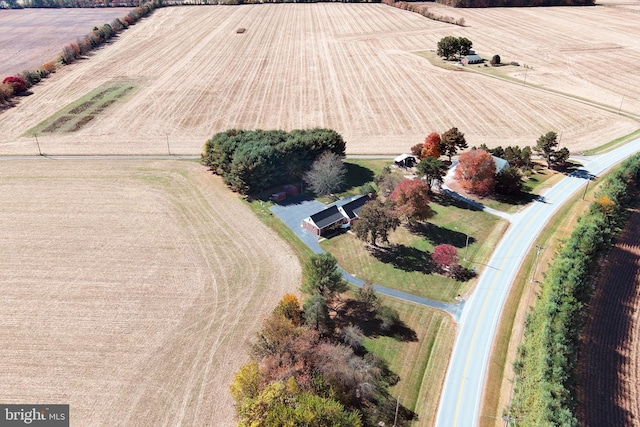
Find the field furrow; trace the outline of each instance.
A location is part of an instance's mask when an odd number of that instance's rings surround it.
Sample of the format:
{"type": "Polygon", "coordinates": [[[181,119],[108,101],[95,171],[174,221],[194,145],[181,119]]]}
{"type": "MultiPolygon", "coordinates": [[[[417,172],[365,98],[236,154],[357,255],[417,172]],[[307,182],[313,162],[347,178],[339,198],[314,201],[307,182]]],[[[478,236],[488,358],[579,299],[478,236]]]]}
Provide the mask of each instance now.
{"type": "Polygon", "coordinates": [[[640,90],[635,83],[634,65],[640,58],[640,48],[633,41],[640,33],[634,26],[636,14],[626,7],[455,10],[447,14],[467,19],[467,28],[424,19],[420,15],[379,4],[319,4],[270,4],[236,7],[162,8],[121,35],[116,42],[95,52],[90,59],[71,65],[34,88],[33,95],[20,99],[18,106],[0,113],[0,154],[35,153],[34,139],[23,132],[100,86],[123,80],[136,85],[135,95],[118,102],[96,116],[76,132],[38,135],[43,152],[50,154],[141,153],[166,153],[168,140],[174,153],[199,153],[205,140],[216,132],[235,127],[292,129],[320,126],[334,128],[346,138],[348,153],[400,153],[424,139],[426,133],[458,126],[471,145],[533,144],[540,135],[550,130],[563,133],[563,140],[574,152],[593,147],[638,129],[638,122],[585,104],[538,91],[533,85],[563,92],[640,114],[640,90]],[[513,67],[512,78],[528,81],[526,86],[468,73],[439,69],[412,52],[433,50],[444,35],[464,35],[472,40],[476,49],[487,58],[494,53],[532,67],[527,69],[513,67]],[[242,35],[235,32],[241,27],[247,30],[242,35]]]}
{"type": "Polygon", "coordinates": [[[216,178],[196,163],[165,161],[3,161],[0,167],[0,300],[1,331],[0,382],[10,385],[0,391],[2,402],[69,402],[74,425],[207,425],[234,426],[233,401],[227,390],[233,374],[246,359],[248,341],[259,328],[262,320],[284,293],[295,291],[301,276],[296,257],[216,178]]]}

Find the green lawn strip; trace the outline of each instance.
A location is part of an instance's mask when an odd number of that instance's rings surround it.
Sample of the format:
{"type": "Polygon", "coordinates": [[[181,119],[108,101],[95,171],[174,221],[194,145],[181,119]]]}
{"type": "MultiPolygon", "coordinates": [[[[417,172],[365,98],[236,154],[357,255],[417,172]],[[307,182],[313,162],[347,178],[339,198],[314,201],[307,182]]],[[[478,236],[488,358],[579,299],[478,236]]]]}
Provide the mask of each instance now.
{"type": "MultiPolygon", "coordinates": [[[[531,291],[533,271],[537,253],[536,246],[543,247],[546,253],[557,253],[562,240],[568,237],[576,223],[579,215],[587,209],[599,186],[594,184],[587,192],[585,197],[588,201],[582,200],[583,192],[579,192],[554,215],[534,243],[531,249],[526,256],[510,290],[501,315],[490,357],[481,411],[485,416],[480,418],[480,427],[495,426],[495,417],[500,417],[504,408],[499,407],[501,392],[504,382],[509,381],[509,387],[514,378],[505,378],[505,374],[511,370],[506,364],[514,361],[507,361],[510,345],[518,345],[519,342],[512,344],[512,339],[520,340],[522,336],[512,337],[515,321],[522,298],[528,298],[531,291]]],[[[536,277],[539,282],[548,265],[539,264],[537,268],[536,277]]]]}
{"type": "MultiPolygon", "coordinates": [[[[465,293],[475,281],[459,282],[439,274],[429,273],[426,267],[434,247],[446,243],[457,247],[461,264],[466,267],[481,270],[507,225],[505,221],[484,212],[460,208],[452,205],[444,206],[433,203],[432,207],[436,214],[428,223],[411,232],[403,225],[390,235],[391,243],[398,246],[388,252],[389,262],[384,262],[373,256],[365,244],[349,232],[320,242],[324,250],[333,254],[344,269],[355,276],[373,283],[431,299],[449,302],[455,301],[456,297],[465,293]],[[466,250],[467,235],[470,244],[466,250]],[[465,254],[468,261],[463,261],[465,254]]],[[[382,246],[382,257],[385,250],[390,248],[382,246]]]]}
{"type": "Polygon", "coordinates": [[[639,129],[629,134],[622,136],[594,149],[585,151],[581,154],[589,156],[604,153],[614,149],[640,137],[640,129],[639,129]]]}
{"type": "Polygon", "coordinates": [[[412,425],[416,427],[433,425],[441,387],[446,373],[446,369],[455,337],[455,323],[449,315],[441,311],[391,298],[382,297],[383,304],[398,310],[401,320],[416,333],[417,341],[403,341],[390,337],[367,338],[365,344],[368,350],[384,358],[389,364],[390,369],[400,377],[400,382],[390,389],[392,396],[399,399],[402,405],[418,414],[418,421],[412,425]]]}
{"type": "Polygon", "coordinates": [[[81,98],[66,106],[34,127],[25,132],[22,136],[33,136],[37,134],[48,133],[54,133],[73,132],[79,130],[107,108],[113,104],[127,96],[135,87],[132,83],[126,82],[122,82],[99,87],[90,92],[81,98]]]}

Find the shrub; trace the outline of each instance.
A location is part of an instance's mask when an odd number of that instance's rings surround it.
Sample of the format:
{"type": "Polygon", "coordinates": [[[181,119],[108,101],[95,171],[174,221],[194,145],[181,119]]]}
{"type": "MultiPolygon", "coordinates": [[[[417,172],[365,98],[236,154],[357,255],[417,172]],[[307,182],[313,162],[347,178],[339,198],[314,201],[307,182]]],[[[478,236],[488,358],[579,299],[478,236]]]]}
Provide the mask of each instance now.
{"type": "Polygon", "coordinates": [[[13,87],[12,85],[7,83],[2,83],[4,84],[0,84],[0,102],[5,102],[9,100],[10,100],[14,93],[13,87]]]}
{"type": "Polygon", "coordinates": [[[7,84],[11,86],[14,94],[18,94],[18,93],[26,91],[27,87],[26,83],[22,77],[18,76],[8,76],[3,79],[2,84],[7,84]]]}

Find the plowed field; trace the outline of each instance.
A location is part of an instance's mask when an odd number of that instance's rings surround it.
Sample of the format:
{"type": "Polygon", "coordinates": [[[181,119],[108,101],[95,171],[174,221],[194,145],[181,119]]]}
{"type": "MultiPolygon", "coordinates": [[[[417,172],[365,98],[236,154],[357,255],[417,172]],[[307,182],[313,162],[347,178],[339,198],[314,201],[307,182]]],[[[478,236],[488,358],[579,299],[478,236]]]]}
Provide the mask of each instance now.
{"type": "Polygon", "coordinates": [[[130,9],[126,8],[115,8],[103,9],[95,8],[93,9],[36,9],[2,10],[0,14],[0,78],[27,70],[35,69],[44,63],[55,59],[64,46],[89,33],[94,26],[101,26],[115,19],[124,17],[130,9]]]}
{"type": "Polygon", "coordinates": [[[233,372],[247,359],[247,340],[259,329],[262,320],[284,293],[296,290],[301,272],[296,258],[218,179],[196,163],[171,161],[113,160],[44,160],[0,161],[0,361],[0,401],[7,403],[70,403],[72,426],[233,426],[234,407],[228,388],[233,372]]]}
{"type": "Polygon", "coordinates": [[[640,307],[640,211],[636,211],[618,242],[609,255],[594,295],[580,350],[578,392],[578,414],[581,425],[587,427],[612,426],[640,426],[640,322],[638,318],[640,307]]]}
{"type": "Polygon", "coordinates": [[[45,154],[114,153],[167,153],[169,143],[171,152],[199,154],[206,139],[216,132],[229,128],[306,128],[320,126],[333,128],[345,136],[348,153],[402,153],[433,131],[443,132],[454,125],[464,132],[470,145],[533,144],[540,135],[550,130],[562,133],[562,143],[575,151],[597,146],[638,129],[637,121],[525,85],[476,74],[440,69],[414,53],[435,49],[438,40],[447,35],[468,36],[481,54],[494,54],[532,65],[526,81],[617,107],[623,100],[623,109],[640,113],[639,91],[634,71],[640,59],[638,16],[627,8],[558,8],[465,10],[469,26],[464,28],[429,20],[420,15],[379,4],[268,4],[237,7],[208,6],[163,8],[121,35],[116,43],[98,50],[89,60],[77,62],[33,89],[34,95],[20,99],[19,106],[0,114],[0,154],[38,153],[34,138],[23,133],[98,87],[125,80],[137,86],[135,95],[112,106],[76,132],[42,135],[39,141],[45,154]],[[237,28],[247,28],[243,34],[237,34],[237,28]]]}

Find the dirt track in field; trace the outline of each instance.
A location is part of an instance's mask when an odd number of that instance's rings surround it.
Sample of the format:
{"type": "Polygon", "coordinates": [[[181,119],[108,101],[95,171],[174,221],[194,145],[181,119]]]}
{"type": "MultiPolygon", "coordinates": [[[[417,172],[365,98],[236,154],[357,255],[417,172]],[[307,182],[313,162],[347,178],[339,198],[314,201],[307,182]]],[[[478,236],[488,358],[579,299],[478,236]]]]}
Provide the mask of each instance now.
{"type": "Polygon", "coordinates": [[[300,281],[300,268],[293,253],[209,172],[193,162],[129,160],[41,160],[0,162],[0,362],[0,401],[7,403],[70,403],[72,426],[115,426],[206,425],[233,426],[234,408],[228,389],[233,373],[246,359],[247,341],[258,329],[262,320],[284,293],[295,291],[300,281]]]}
{"type": "Polygon", "coordinates": [[[578,386],[578,414],[581,425],[587,427],[612,426],[640,426],[640,322],[638,318],[640,307],[640,210],[636,210],[620,239],[608,257],[593,298],[588,320],[583,332],[583,340],[580,347],[578,366],[579,377],[578,386]]]}
{"type": "Polygon", "coordinates": [[[319,126],[334,128],[346,137],[348,153],[402,153],[433,131],[443,132],[454,125],[464,132],[470,146],[508,144],[529,145],[550,129],[562,134],[562,143],[577,151],[596,146],[638,129],[638,122],[517,83],[510,83],[471,73],[443,70],[413,52],[435,49],[438,40],[446,35],[467,36],[482,55],[501,53],[503,57],[529,64],[526,82],[567,92],[616,107],[623,101],[623,109],[640,114],[640,88],[633,84],[640,55],[637,15],[623,8],[559,8],[463,10],[469,26],[464,28],[429,20],[410,12],[379,4],[323,4],[286,4],[233,7],[212,6],[163,8],[121,35],[116,43],[100,49],[88,60],[72,65],[35,88],[32,96],[20,99],[19,106],[0,114],[0,154],[38,153],[34,138],[20,136],[36,124],[102,84],[123,79],[137,84],[136,95],[110,108],[78,132],[39,137],[43,153],[53,154],[166,153],[169,149],[176,153],[200,153],[205,140],[216,132],[230,128],[305,128],[319,126]],[[241,27],[248,29],[243,35],[235,32],[241,27]]]}

